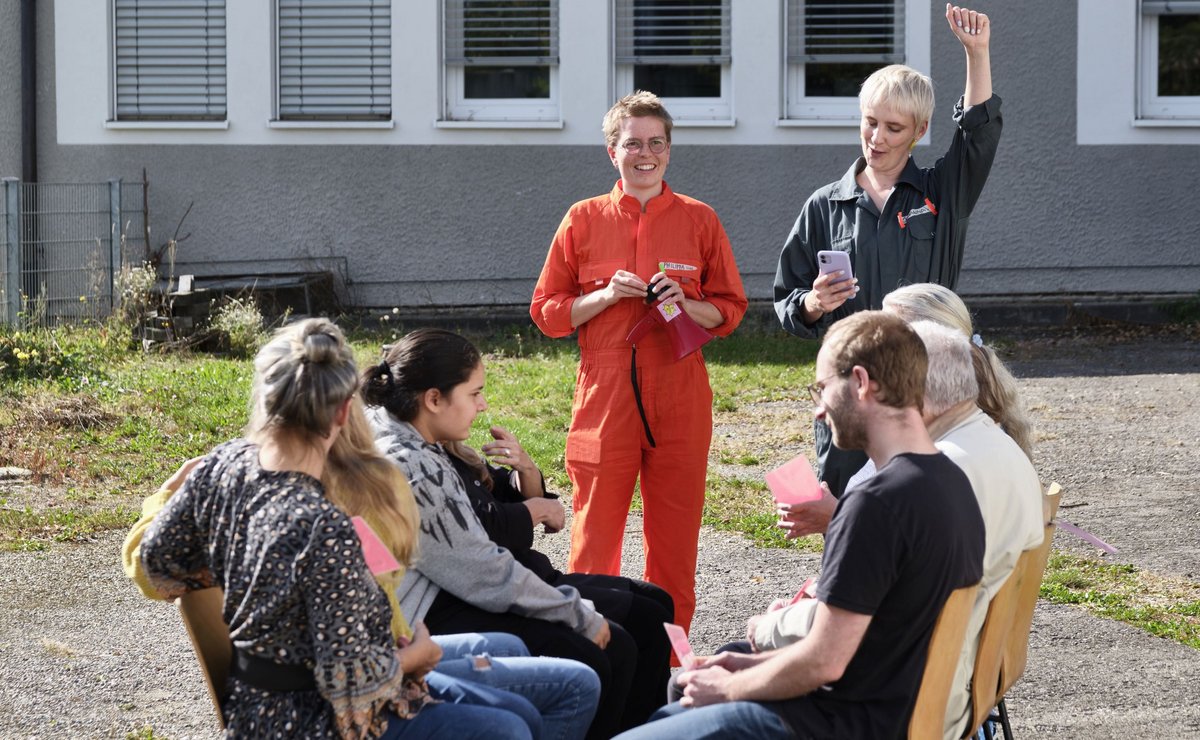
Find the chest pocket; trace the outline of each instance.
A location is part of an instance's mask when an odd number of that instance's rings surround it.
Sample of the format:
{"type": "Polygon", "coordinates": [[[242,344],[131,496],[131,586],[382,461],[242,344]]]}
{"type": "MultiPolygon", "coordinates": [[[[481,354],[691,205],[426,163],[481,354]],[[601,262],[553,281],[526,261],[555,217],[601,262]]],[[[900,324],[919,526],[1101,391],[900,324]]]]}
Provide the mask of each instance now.
{"type": "Polygon", "coordinates": [[[928,212],[913,216],[907,219],[906,224],[906,230],[910,238],[917,240],[932,240],[936,226],[936,215],[928,212]]]}
{"type": "Polygon", "coordinates": [[[906,227],[904,231],[909,250],[909,262],[904,276],[906,280],[913,282],[926,282],[930,277],[933,247],[933,239],[936,227],[936,215],[927,212],[907,218],[906,227]]]}
{"type": "Polygon", "coordinates": [[[580,294],[586,294],[602,288],[609,282],[616,271],[626,268],[626,260],[603,260],[583,263],[579,266],[578,276],[580,294]]]}
{"type": "Polygon", "coordinates": [[[687,299],[697,299],[701,298],[700,289],[701,273],[703,266],[700,260],[694,256],[690,255],[684,257],[668,257],[659,261],[668,277],[679,283],[687,299]]]}

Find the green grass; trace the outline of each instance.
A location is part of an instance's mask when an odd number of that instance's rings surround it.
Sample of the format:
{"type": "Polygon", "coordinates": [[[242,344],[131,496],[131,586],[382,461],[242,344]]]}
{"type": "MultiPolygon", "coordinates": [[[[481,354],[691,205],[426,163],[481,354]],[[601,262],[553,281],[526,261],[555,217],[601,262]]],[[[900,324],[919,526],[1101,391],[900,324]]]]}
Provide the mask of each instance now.
{"type": "Polygon", "coordinates": [[[1041,588],[1041,596],[1054,603],[1078,605],[1099,616],[1124,622],[1156,635],[1171,639],[1200,650],[1200,586],[1182,580],[1159,577],[1126,564],[1109,564],[1095,559],[1055,552],[1050,557],[1041,588]]]}
{"type": "MultiPolygon", "coordinates": [[[[81,537],[103,528],[122,528],[142,500],[183,461],[237,435],[245,420],[252,369],[249,361],[194,354],[150,355],[128,351],[101,326],[40,335],[38,341],[53,343],[78,360],[63,377],[24,380],[0,394],[0,463],[34,469],[37,484],[54,486],[64,492],[50,503],[32,510],[47,519],[41,524],[12,516],[0,522],[0,535],[9,546],[32,547],[59,539],[81,537]],[[87,525],[54,519],[65,512],[85,517],[87,525]]],[[[578,350],[573,340],[549,340],[524,326],[472,338],[484,353],[487,370],[486,391],[491,408],[480,416],[470,443],[477,447],[489,438],[487,427],[500,424],[514,432],[545,471],[553,490],[570,490],[564,467],[565,436],[569,425],[578,350]]],[[[803,385],[811,380],[815,343],[790,340],[776,334],[746,332],[709,344],[706,349],[718,415],[737,414],[744,405],[765,401],[791,401],[803,396],[803,385]]],[[[784,542],[764,520],[772,508],[761,484],[718,475],[711,481],[705,520],[721,528],[746,532],[764,545],[778,546],[784,542]]],[[[381,345],[393,340],[398,332],[388,329],[374,332],[358,329],[350,335],[360,367],[379,361],[381,345]]],[[[741,467],[766,462],[762,453],[738,450],[721,454],[741,467]]]]}
{"type": "Polygon", "coordinates": [[[183,461],[235,435],[244,420],[252,367],[246,362],[200,357],[135,356],[109,367],[105,376],[85,374],[76,379],[79,391],[56,391],[55,387],[28,386],[3,404],[0,419],[7,427],[0,437],[0,454],[8,463],[35,470],[44,482],[87,485],[109,494],[128,494],[151,490],[183,461]]]}
{"type": "MultiPolygon", "coordinates": [[[[45,550],[54,543],[86,539],[97,532],[130,526],[142,500],[183,461],[237,435],[245,420],[252,369],[250,361],[187,354],[149,355],[133,352],[105,326],[9,337],[9,346],[62,355],[64,372],[45,377],[27,374],[0,386],[0,463],[33,469],[36,478],[25,494],[9,492],[0,503],[0,550],[45,550]]],[[[761,425],[762,433],[737,443],[714,436],[703,522],[720,530],[743,533],[758,545],[821,552],[820,536],[787,541],[776,527],[772,504],[760,472],[810,448],[807,383],[811,382],[817,345],[774,333],[739,332],[704,348],[714,392],[714,421],[718,426],[761,425]],[[763,411],[771,405],[785,409],[783,428],[763,411]]],[[[472,337],[486,357],[488,411],[480,416],[470,442],[477,447],[490,437],[486,428],[497,423],[512,430],[545,472],[551,490],[570,492],[563,459],[579,351],[572,340],[548,340],[527,327],[472,337]]],[[[1041,595],[1054,602],[1079,605],[1095,613],[1200,648],[1200,588],[1122,566],[1055,553],[1047,569],[1041,595]]],[[[354,331],[350,337],[360,366],[377,363],[382,345],[396,338],[397,330],[354,331]]],[[[635,491],[634,508],[641,508],[635,491]]]]}
{"type": "Polygon", "coordinates": [[[74,541],[102,531],[130,527],[136,519],[136,513],[123,507],[93,511],[61,510],[36,511],[29,508],[17,509],[5,506],[0,509],[0,551],[39,551],[48,549],[49,543],[74,541]]]}

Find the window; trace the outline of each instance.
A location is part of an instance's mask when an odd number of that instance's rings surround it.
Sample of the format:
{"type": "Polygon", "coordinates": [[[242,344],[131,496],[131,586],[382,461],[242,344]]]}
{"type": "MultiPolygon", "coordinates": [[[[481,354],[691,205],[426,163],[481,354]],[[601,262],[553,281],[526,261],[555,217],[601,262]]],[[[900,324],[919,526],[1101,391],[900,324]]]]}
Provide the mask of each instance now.
{"type": "Polygon", "coordinates": [[[730,73],[730,0],[617,0],[615,8],[615,51],[617,95],[623,95],[638,89],[650,91],[663,98],[674,118],[681,123],[707,121],[727,122],[733,118],[730,73]]]}
{"type": "Polygon", "coordinates": [[[277,117],[282,120],[368,121],[391,120],[391,0],[277,0],[278,100],[277,117]]]}
{"type": "Polygon", "coordinates": [[[1141,4],[1141,27],[1139,35],[1138,119],[1200,119],[1200,1],[1170,0],[1143,0],[1141,4]]]}
{"type": "Polygon", "coordinates": [[[462,121],[556,121],[560,118],[558,103],[558,0],[444,0],[443,14],[446,105],[444,119],[462,121]]]}
{"type": "Polygon", "coordinates": [[[120,121],[220,120],[226,119],[226,41],[225,0],[113,0],[113,119],[120,121]]]}
{"type": "Polygon", "coordinates": [[[790,119],[844,119],[856,122],[859,116],[857,94],[863,80],[882,65],[905,62],[905,0],[786,0],[786,66],[785,103],[786,117],[790,119]]]}

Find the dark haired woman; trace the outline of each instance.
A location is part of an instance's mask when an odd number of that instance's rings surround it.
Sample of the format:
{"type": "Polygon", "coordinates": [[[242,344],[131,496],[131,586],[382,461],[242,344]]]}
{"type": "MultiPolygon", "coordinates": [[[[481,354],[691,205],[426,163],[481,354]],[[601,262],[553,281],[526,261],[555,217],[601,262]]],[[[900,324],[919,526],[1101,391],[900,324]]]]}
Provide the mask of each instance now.
{"type": "Polygon", "coordinates": [[[384,363],[365,372],[362,392],[379,449],[396,462],[409,479],[421,511],[421,559],[408,571],[398,590],[403,610],[414,619],[423,619],[433,632],[506,631],[523,639],[532,653],[580,660],[595,670],[601,681],[601,699],[588,736],[608,737],[638,721],[626,715],[628,697],[637,659],[635,641],[622,627],[608,622],[570,586],[552,587],[516,559],[511,552],[493,543],[476,515],[461,479],[441,443],[466,440],[477,415],[487,407],[483,392],[484,370],[478,350],[467,340],[446,330],[424,329],[410,333],[389,348],[384,363]]]}
{"type": "Polygon", "coordinates": [[[502,427],[494,426],[489,430],[494,439],[482,446],[483,452],[502,468],[489,462],[460,440],[447,440],[443,445],[460,477],[477,516],[492,541],[510,551],[518,561],[552,586],[571,585],[602,614],[625,629],[637,643],[637,662],[625,714],[631,724],[644,722],[661,704],[660,688],[667,683],[670,673],[670,645],[662,623],[675,621],[673,600],[665,590],[649,582],[604,574],[564,573],[555,568],[548,557],[532,547],[535,526],[542,523],[550,533],[563,527],[565,510],[555,495],[546,491],[543,475],[515,435],[502,427]]]}

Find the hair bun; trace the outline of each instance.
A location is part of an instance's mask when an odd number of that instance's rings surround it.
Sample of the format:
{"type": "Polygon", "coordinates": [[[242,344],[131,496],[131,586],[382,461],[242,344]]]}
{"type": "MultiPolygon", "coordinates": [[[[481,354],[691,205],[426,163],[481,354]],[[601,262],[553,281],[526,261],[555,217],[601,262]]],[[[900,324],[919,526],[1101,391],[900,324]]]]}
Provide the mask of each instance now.
{"type": "Polygon", "coordinates": [[[302,346],[299,352],[299,361],[303,364],[323,364],[337,360],[340,356],[342,347],[341,334],[333,323],[326,319],[305,321],[302,337],[302,346]]]}

